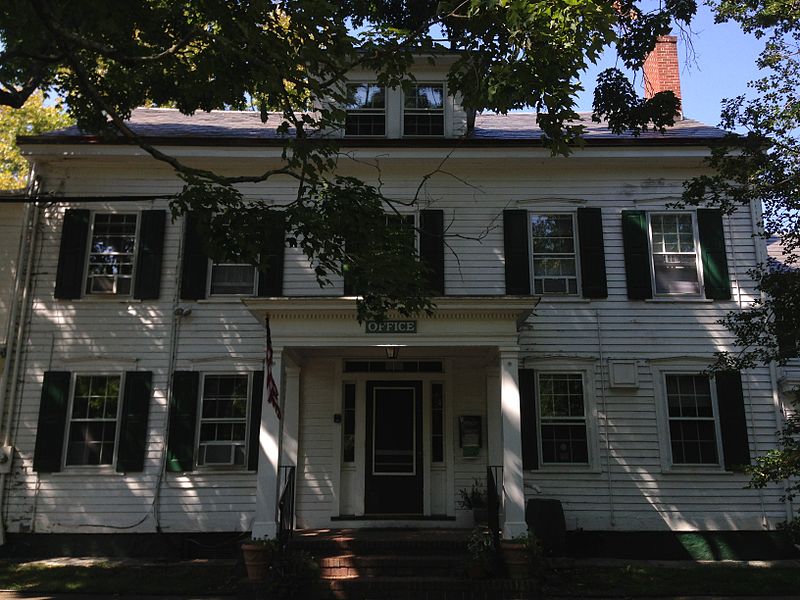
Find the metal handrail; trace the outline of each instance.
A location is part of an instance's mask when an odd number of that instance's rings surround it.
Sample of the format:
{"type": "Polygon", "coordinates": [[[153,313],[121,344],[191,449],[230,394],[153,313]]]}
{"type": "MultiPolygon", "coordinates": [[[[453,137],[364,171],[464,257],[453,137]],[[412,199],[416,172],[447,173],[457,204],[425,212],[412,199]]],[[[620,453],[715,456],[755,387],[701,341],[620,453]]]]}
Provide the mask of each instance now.
{"type": "Polygon", "coordinates": [[[499,547],[501,534],[500,523],[500,512],[502,504],[500,494],[500,490],[502,486],[502,466],[487,466],[487,509],[488,525],[495,547],[499,547]]]}
{"type": "Polygon", "coordinates": [[[282,481],[282,489],[278,504],[279,516],[279,522],[278,539],[281,544],[286,544],[291,536],[294,528],[295,481],[295,466],[280,466],[280,481],[282,481]]]}

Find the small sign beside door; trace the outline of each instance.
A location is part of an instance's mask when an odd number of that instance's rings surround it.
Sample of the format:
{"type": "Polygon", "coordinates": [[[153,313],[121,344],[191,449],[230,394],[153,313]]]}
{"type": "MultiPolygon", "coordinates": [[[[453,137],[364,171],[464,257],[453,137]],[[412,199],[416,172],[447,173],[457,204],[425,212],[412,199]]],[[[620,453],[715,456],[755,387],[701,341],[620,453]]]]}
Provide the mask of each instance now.
{"type": "Polygon", "coordinates": [[[384,333],[403,334],[417,334],[417,320],[387,320],[385,321],[366,321],[365,326],[365,332],[368,334],[380,334],[384,333]]]}

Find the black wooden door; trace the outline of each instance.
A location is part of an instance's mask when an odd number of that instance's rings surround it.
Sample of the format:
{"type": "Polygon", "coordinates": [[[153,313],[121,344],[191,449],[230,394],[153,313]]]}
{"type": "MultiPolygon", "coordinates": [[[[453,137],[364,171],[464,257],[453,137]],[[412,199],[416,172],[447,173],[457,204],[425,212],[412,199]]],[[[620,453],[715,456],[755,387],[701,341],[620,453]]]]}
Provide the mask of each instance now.
{"type": "Polygon", "coordinates": [[[387,514],[420,515],[423,511],[422,401],[422,384],[418,381],[367,381],[366,437],[365,512],[369,514],[387,514]]]}

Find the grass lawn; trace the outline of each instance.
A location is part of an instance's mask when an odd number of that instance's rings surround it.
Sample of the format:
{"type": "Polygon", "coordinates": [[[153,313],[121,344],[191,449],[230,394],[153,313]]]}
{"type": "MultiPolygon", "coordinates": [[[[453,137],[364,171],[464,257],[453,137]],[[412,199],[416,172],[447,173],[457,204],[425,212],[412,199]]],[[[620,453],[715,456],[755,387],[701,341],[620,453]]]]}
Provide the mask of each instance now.
{"type": "MultiPolygon", "coordinates": [[[[654,566],[600,567],[579,566],[550,569],[545,574],[543,597],[554,596],[631,596],[638,597],[680,595],[740,595],[769,596],[797,594],[800,569],[783,567],[743,567],[719,565],[698,565],[683,568],[654,566]]],[[[0,589],[35,592],[74,592],[108,594],[234,594],[248,588],[243,575],[230,564],[206,563],[184,563],[145,565],[134,565],[114,563],[99,563],[83,566],[50,566],[40,563],[18,564],[0,561],[0,589]]]]}
{"type": "Polygon", "coordinates": [[[603,596],[625,596],[644,597],[682,595],[749,595],[766,597],[797,594],[800,580],[800,569],[783,567],[745,567],[722,565],[699,565],[681,568],[674,567],[632,566],[624,567],[591,567],[585,566],[553,569],[545,574],[544,595],[603,596]]]}
{"type": "Polygon", "coordinates": [[[237,593],[241,577],[230,564],[184,563],[157,565],[134,565],[114,563],[98,563],[85,566],[48,566],[41,564],[17,564],[2,561],[0,565],[0,589],[36,592],[74,592],[108,594],[130,593],[139,594],[216,594],[237,593]]]}

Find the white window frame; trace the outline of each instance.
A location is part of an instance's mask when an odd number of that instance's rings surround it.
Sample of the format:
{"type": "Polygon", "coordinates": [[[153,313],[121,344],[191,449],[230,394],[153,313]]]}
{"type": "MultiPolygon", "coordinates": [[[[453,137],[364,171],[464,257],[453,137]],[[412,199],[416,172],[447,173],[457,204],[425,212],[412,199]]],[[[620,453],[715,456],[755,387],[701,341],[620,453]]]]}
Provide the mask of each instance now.
{"type": "MultiPolygon", "coordinates": [[[[696,211],[680,211],[655,210],[647,212],[648,242],[650,270],[651,286],[654,298],[688,298],[692,299],[705,298],[702,260],[696,211]],[[690,215],[692,222],[695,261],[699,291],[698,293],[687,293],[675,292],[661,293],[657,292],[656,283],[656,273],[655,269],[652,221],[652,217],[658,215],[672,215],[685,214],[690,215]]],[[[679,252],[673,254],[685,254],[679,252]]]]}
{"type": "Polygon", "coordinates": [[[448,93],[446,81],[415,81],[410,84],[415,88],[422,86],[440,86],[442,90],[442,109],[432,109],[406,108],[405,104],[406,96],[405,90],[401,90],[402,99],[400,104],[401,108],[401,113],[400,124],[402,132],[402,137],[413,138],[442,138],[447,136],[447,103],[448,93]],[[421,113],[438,114],[441,110],[442,124],[442,134],[408,134],[405,130],[405,117],[407,112],[412,113],[421,113]]]}
{"type": "Polygon", "coordinates": [[[386,138],[389,128],[388,118],[389,112],[389,95],[390,89],[374,80],[369,81],[347,81],[345,85],[345,90],[348,94],[350,86],[375,86],[383,89],[384,101],[384,105],[382,112],[384,119],[384,134],[347,134],[347,115],[351,112],[355,114],[379,114],[379,109],[371,108],[362,108],[354,109],[348,108],[346,104],[344,108],[346,115],[342,130],[343,137],[350,138],[386,138]]]}
{"type": "Polygon", "coordinates": [[[577,222],[577,213],[573,211],[555,210],[538,210],[528,209],[527,221],[529,250],[529,270],[531,281],[531,289],[533,293],[539,295],[550,298],[578,298],[582,296],[581,268],[580,259],[580,243],[577,222]],[[545,292],[538,294],[535,291],[535,280],[536,276],[534,267],[533,228],[532,220],[534,216],[562,216],[566,215],[571,216],[572,222],[575,265],[576,293],[571,293],[545,292]]]}
{"type": "Polygon", "coordinates": [[[670,360],[660,364],[653,364],[656,411],[658,425],[660,458],[663,473],[675,472],[682,473],[689,472],[724,473],[724,455],[721,436],[718,402],[714,377],[708,377],[714,420],[718,463],[699,463],[695,464],[677,463],[673,462],[670,428],[666,382],[667,375],[681,375],[704,376],[703,371],[708,365],[709,359],[698,359],[682,361],[672,364],[670,360]]]}
{"type": "Polygon", "coordinates": [[[84,275],[82,281],[82,297],[102,298],[106,297],[117,298],[128,298],[133,297],[137,273],[136,270],[139,248],[139,242],[141,222],[141,211],[92,210],[89,230],[86,242],[86,254],[83,271],[84,275]],[[88,291],[88,282],[90,275],[89,268],[91,260],[92,248],[92,243],[95,226],[95,219],[98,214],[121,215],[132,215],[136,216],[136,226],[134,236],[134,246],[132,254],[132,267],[130,280],[131,282],[130,292],[126,294],[115,292],[92,292],[88,291]]]}
{"type": "Polygon", "coordinates": [[[535,393],[537,437],[538,471],[543,472],[585,472],[600,473],[598,438],[598,424],[599,418],[596,399],[596,390],[595,359],[574,358],[567,360],[560,358],[525,359],[523,367],[533,369],[535,373],[535,393]],[[541,400],[539,390],[539,373],[550,374],[578,374],[582,376],[584,403],[584,408],[587,436],[588,463],[543,463],[541,424],[541,400]]]}
{"type": "Polygon", "coordinates": [[[258,291],[259,279],[260,273],[256,267],[247,263],[220,262],[216,262],[209,258],[208,261],[206,282],[207,280],[206,293],[206,298],[229,298],[250,297],[257,296],[258,291]],[[254,270],[253,289],[248,293],[230,294],[212,292],[212,280],[214,268],[221,266],[249,266],[254,270]]]}
{"type": "Polygon", "coordinates": [[[66,417],[64,439],[62,447],[61,466],[66,471],[90,470],[94,472],[103,471],[113,472],[116,468],[118,456],[122,408],[125,386],[125,373],[117,371],[79,371],[71,373],[69,396],[66,417]],[[117,403],[117,413],[115,419],[116,424],[114,446],[111,464],[89,465],[67,465],[67,456],[71,426],[73,421],[72,416],[74,404],[76,386],[78,377],[119,377],[120,382],[117,403]]]}
{"type": "Polygon", "coordinates": [[[199,471],[248,471],[251,418],[251,400],[253,392],[253,371],[222,370],[218,371],[201,371],[197,402],[197,416],[195,425],[194,464],[195,469],[199,471]],[[222,376],[243,376],[247,378],[246,410],[244,448],[244,461],[242,465],[210,464],[199,464],[200,444],[200,434],[203,421],[202,412],[206,381],[206,377],[220,377],[222,376]]]}

